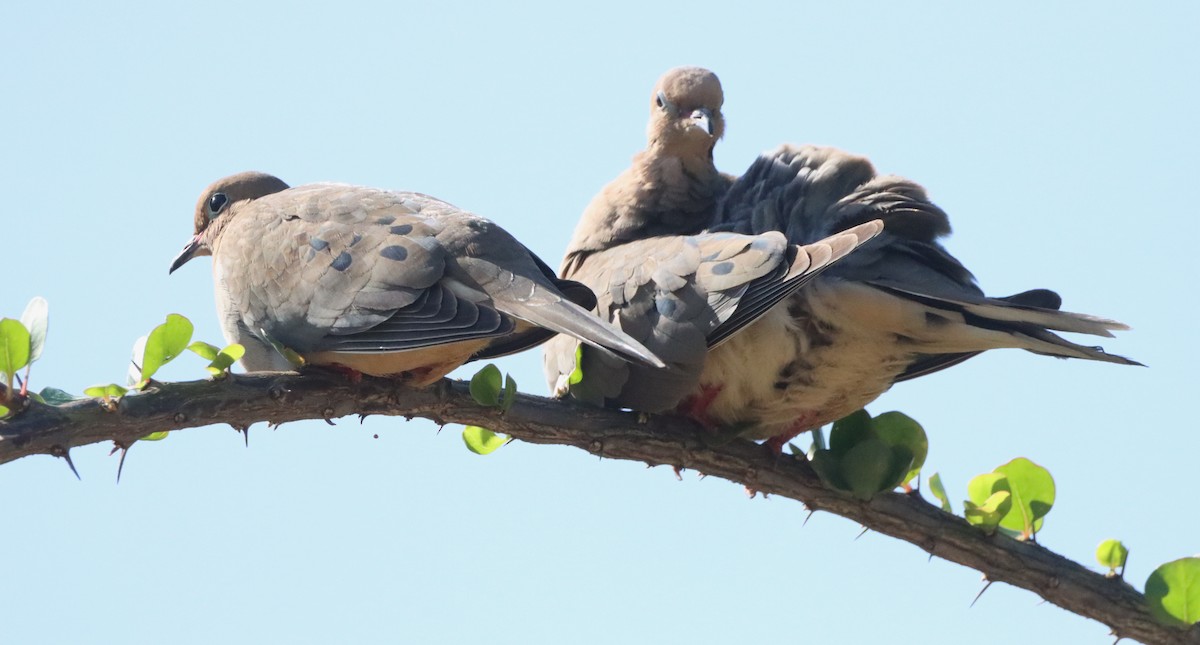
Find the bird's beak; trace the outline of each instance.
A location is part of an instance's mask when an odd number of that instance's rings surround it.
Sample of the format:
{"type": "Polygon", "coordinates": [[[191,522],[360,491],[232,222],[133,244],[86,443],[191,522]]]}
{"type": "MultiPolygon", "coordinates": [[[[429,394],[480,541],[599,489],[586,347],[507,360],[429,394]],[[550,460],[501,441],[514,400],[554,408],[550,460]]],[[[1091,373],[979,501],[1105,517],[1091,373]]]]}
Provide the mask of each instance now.
{"type": "Polygon", "coordinates": [[[193,258],[200,248],[200,236],[198,233],[188,242],[180,253],[176,257],[173,261],[169,269],[169,275],[193,258]]]}
{"type": "Polygon", "coordinates": [[[690,117],[694,124],[704,130],[709,136],[713,135],[712,111],[706,108],[699,108],[691,113],[690,117]]]}

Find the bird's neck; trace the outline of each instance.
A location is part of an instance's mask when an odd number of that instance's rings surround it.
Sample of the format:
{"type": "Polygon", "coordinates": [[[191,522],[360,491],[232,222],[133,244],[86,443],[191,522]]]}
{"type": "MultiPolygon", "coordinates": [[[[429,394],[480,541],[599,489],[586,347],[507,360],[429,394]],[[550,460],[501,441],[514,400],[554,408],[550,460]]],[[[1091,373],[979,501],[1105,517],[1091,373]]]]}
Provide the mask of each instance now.
{"type": "Polygon", "coordinates": [[[728,186],[728,181],[716,170],[708,153],[700,155],[673,155],[652,147],[634,157],[633,165],[603,189],[586,209],[577,227],[563,263],[564,276],[570,276],[572,267],[577,267],[591,254],[637,240],[663,236],[697,234],[712,225],[717,203],[728,186]]]}
{"type": "Polygon", "coordinates": [[[719,174],[714,163],[713,154],[715,143],[698,144],[694,142],[681,142],[660,137],[649,140],[645,151],[636,156],[634,160],[635,166],[640,164],[650,171],[668,164],[677,164],[699,180],[710,180],[719,174]]]}

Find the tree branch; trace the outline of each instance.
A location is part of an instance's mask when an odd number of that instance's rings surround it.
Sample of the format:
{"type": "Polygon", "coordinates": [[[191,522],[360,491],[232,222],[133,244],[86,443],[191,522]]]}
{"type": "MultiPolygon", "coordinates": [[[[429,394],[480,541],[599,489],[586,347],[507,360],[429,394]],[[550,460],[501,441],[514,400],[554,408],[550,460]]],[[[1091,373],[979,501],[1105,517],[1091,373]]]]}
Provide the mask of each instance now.
{"type": "Polygon", "coordinates": [[[56,407],[32,403],[15,417],[0,423],[0,464],[37,453],[64,457],[72,447],[110,440],[123,447],[154,431],[182,429],[220,423],[243,429],[261,420],[274,424],[305,419],[332,419],[352,414],[424,417],[439,423],[477,424],[531,443],[570,445],[603,457],[677,466],[738,483],[762,492],[798,500],[813,510],[823,510],[851,519],[872,530],[910,542],[936,556],[980,571],[989,579],[1024,588],[1065,609],[1108,625],[1115,635],[1147,643],[1200,644],[1200,627],[1181,629],[1161,625],[1149,615],[1142,594],[1123,581],[1109,578],[1034,544],[999,535],[989,536],[916,496],[885,492],[865,502],[823,485],[804,459],[775,455],[757,444],[742,440],[710,446],[695,425],[685,420],[658,416],[643,420],[636,414],[591,408],[522,394],[507,413],[477,405],[470,397],[466,383],[444,380],[424,390],[412,390],[392,380],[368,378],[354,384],[339,375],[277,373],[233,376],[221,381],[198,381],[158,385],[155,390],[122,398],[109,411],[94,398],[56,407]]]}

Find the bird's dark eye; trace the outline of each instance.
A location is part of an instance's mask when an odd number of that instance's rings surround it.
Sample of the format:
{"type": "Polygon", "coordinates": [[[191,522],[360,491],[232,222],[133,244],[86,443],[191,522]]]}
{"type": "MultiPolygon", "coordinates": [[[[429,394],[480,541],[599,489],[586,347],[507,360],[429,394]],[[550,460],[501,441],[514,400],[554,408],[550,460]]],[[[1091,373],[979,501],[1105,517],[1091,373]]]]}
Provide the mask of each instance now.
{"type": "Polygon", "coordinates": [[[665,97],[663,92],[658,92],[656,96],[656,103],[657,107],[662,108],[665,106],[665,97]]]}
{"type": "Polygon", "coordinates": [[[214,193],[210,198],[208,203],[209,217],[210,219],[215,218],[226,204],[228,200],[227,196],[223,193],[214,193]]]}

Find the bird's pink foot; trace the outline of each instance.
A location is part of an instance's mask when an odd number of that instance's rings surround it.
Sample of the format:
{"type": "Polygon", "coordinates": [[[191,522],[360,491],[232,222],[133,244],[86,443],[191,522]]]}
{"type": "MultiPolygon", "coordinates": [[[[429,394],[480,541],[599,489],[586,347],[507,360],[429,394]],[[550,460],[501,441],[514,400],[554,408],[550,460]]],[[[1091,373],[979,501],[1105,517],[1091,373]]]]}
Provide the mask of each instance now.
{"type": "Polygon", "coordinates": [[[814,429],[813,414],[805,414],[798,418],[782,433],[769,438],[764,444],[774,455],[779,456],[783,454],[783,447],[796,437],[804,432],[814,429]]]}
{"type": "Polygon", "coordinates": [[[722,385],[703,385],[698,393],[687,397],[677,405],[676,410],[678,414],[692,419],[709,429],[714,429],[715,423],[708,417],[708,409],[722,390],[722,385]]]}
{"type": "Polygon", "coordinates": [[[362,372],[341,364],[333,363],[320,365],[323,368],[343,376],[351,383],[356,384],[361,383],[363,376],[362,372]]]}

